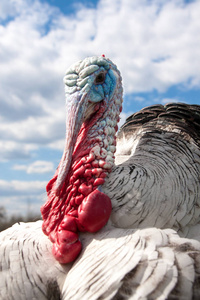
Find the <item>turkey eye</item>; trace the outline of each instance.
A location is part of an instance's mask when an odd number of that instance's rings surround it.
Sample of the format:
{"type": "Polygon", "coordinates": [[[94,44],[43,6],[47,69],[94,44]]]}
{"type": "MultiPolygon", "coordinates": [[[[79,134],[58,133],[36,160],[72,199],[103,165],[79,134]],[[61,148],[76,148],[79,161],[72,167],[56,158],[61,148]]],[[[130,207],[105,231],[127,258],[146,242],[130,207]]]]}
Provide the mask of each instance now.
{"type": "Polygon", "coordinates": [[[101,73],[99,73],[96,77],[94,83],[97,84],[103,84],[105,80],[105,73],[103,72],[101,73]]]}

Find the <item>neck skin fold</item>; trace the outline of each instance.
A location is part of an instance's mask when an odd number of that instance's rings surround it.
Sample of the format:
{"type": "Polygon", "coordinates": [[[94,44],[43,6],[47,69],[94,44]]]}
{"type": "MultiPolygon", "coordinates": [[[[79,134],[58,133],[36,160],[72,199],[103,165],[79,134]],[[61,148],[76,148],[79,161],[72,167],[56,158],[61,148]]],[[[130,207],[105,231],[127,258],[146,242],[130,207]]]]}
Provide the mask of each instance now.
{"type": "Polygon", "coordinates": [[[113,95],[113,99],[108,106],[106,99],[97,104],[96,105],[98,109],[92,118],[90,118],[83,123],[79,131],[71,158],[71,164],[68,172],[60,188],[59,193],[56,192],[57,182],[60,164],[52,180],[48,183],[47,188],[48,201],[47,201],[42,210],[44,222],[43,229],[47,236],[54,229],[58,228],[61,219],[67,214],[77,217],[78,206],[81,204],[85,197],[89,195],[93,191],[99,188],[105,181],[105,179],[110,172],[114,164],[114,153],[116,149],[116,139],[115,135],[117,130],[117,123],[119,120],[119,113],[121,110],[122,89],[113,95]]]}

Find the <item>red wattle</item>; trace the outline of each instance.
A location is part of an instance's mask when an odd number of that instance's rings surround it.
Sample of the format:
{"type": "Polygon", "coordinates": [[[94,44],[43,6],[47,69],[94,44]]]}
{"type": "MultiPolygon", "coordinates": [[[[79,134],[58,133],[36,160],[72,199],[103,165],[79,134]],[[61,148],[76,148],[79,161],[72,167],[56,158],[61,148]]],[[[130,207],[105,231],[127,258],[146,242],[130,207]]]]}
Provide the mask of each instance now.
{"type": "Polygon", "coordinates": [[[69,263],[75,260],[80,252],[82,248],[81,243],[78,239],[77,241],[71,244],[65,243],[67,242],[62,242],[62,243],[58,241],[59,242],[54,243],[52,248],[52,252],[54,256],[58,262],[64,264],[69,263]]]}
{"type": "Polygon", "coordinates": [[[74,232],[67,230],[59,230],[57,234],[57,236],[59,243],[73,244],[74,243],[78,240],[78,234],[74,232]]]}
{"type": "Polygon", "coordinates": [[[69,230],[73,232],[77,232],[78,229],[77,228],[76,220],[73,216],[67,215],[65,215],[62,221],[59,226],[60,229],[63,230],[69,230]]]}
{"type": "Polygon", "coordinates": [[[90,129],[100,118],[105,111],[106,103],[103,101],[100,108],[98,108],[97,112],[91,120],[83,124],[79,132],[71,159],[71,165],[64,181],[61,186],[57,186],[57,179],[60,168],[62,168],[61,162],[53,178],[47,186],[47,193],[48,199],[46,203],[42,206],[41,211],[43,218],[43,232],[48,235],[53,245],[52,251],[55,258],[61,263],[69,263],[75,260],[79,254],[82,247],[78,237],[78,231],[96,232],[106,225],[111,213],[112,207],[110,198],[105,194],[98,190],[98,186],[104,184],[106,176],[110,170],[107,167],[104,156],[99,156],[101,152],[94,152],[94,145],[99,144],[99,140],[98,136],[93,139],[88,140],[87,135],[90,129]]]}
{"type": "Polygon", "coordinates": [[[99,190],[95,190],[86,197],[78,208],[78,215],[77,224],[80,231],[96,232],[106,225],[111,213],[112,207],[110,198],[105,194],[99,191],[99,190]]]}

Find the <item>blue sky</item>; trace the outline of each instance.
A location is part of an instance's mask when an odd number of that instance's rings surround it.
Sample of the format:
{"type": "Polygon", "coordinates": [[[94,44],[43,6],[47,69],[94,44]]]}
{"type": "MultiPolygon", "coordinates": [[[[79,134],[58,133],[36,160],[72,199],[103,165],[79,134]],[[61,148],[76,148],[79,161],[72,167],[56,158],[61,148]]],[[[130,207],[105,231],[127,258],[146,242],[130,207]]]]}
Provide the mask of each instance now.
{"type": "Polygon", "coordinates": [[[148,105],[177,101],[196,104],[200,104],[200,41],[199,37],[200,27],[200,1],[168,0],[85,0],[79,1],[65,0],[1,0],[0,5],[0,158],[0,204],[6,207],[8,214],[24,214],[28,212],[39,213],[39,209],[45,198],[45,185],[54,173],[61,157],[64,144],[65,132],[65,104],[63,79],[65,72],[69,65],[87,56],[104,54],[117,64],[122,74],[124,89],[124,104],[121,116],[121,123],[132,113],[148,105]]]}

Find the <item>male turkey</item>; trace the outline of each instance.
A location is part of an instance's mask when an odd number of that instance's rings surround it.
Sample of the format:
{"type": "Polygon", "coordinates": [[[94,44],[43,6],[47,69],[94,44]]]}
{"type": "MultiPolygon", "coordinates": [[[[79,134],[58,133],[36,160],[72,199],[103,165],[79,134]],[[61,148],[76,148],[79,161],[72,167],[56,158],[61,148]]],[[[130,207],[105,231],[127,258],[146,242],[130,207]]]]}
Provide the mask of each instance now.
{"type": "Polygon", "coordinates": [[[67,72],[65,78],[67,109],[66,142],[63,156],[54,176],[47,186],[47,201],[42,207],[43,222],[17,224],[0,234],[1,267],[0,299],[168,299],[199,299],[198,277],[200,272],[199,259],[200,244],[197,240],[199,233],[199,178],[200,160],[199,141],[200,107],[196,105],[174,104],[152,106],[144,109],[128,118],[120,130],[116,141],[117,124],[122,105],[122,93],[121,76],[116,66],[108,59],[103,56],[84,59],[71,66],[67,72]],[[182,236],[190,238],[180,238],[173,228],[182,236]]]}

